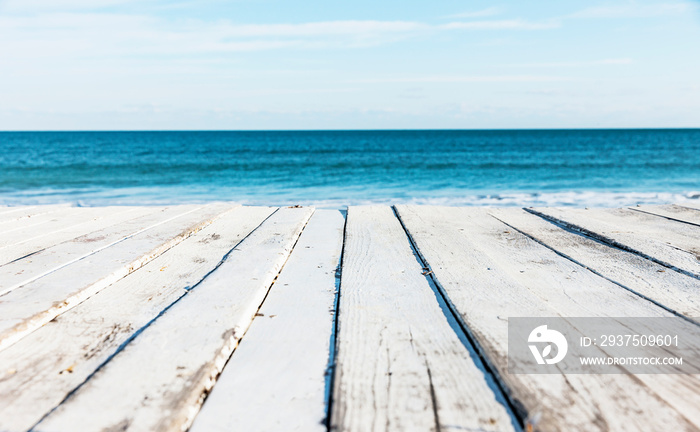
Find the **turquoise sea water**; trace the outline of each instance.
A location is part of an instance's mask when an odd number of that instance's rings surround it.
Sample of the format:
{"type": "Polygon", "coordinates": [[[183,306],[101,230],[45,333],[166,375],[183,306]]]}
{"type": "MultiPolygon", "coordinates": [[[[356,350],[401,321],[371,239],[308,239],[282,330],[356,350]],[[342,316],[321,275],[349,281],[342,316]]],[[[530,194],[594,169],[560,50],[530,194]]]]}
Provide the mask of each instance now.
{"type": "Polygon", "coordinates": [[[306,131],[280,132],[0,132],[0,204],[24,204],[68,202],[83,205],[177,203],[225,200],[251,204],[313,204],[332,207],[349,204],[402,202],[465,205],[625,205],[690,200],[700,203],[700,129],[674,130],[428,131],[306,131]]]}

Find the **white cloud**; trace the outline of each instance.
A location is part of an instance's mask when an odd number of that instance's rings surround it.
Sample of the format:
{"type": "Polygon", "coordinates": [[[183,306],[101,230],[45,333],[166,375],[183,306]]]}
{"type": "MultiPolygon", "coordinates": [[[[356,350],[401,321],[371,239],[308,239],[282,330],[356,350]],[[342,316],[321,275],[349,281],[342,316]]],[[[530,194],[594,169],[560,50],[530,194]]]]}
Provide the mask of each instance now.
{"type": "Polygon", "coordinates": [[[632,64],[633,60],[629,58],[615,58],[611,59],[607,59],[587,61],[561,62],[524,63],[513,64],[507,65],[513,67],[549,68],[585,67],[590,66],[613,65],[625,65],[632,64]]]}
{"type": "Polygon", "coordinates": [[[434,76],[410,77],[398,77],[373,79],[355,80],[350,82],[357,83],[481,83],[526,82],[540,82],[569,81],[569,78],[556,76],[530,75],[495,75],[473,76],[460,76],[436,75],[434,76]]]}
{"type": "Polygon", "coordinates": [[[454,30],[458,29],[465,30],[535,30],[550,29],[559,27],[562,25],[557,21],[552,20],[543,22],[536,22],[517,19],[512,20],[495,20],[477,21],[453,22],[440,26],[440,28],[454,30]]]}
{"type": "Polygon", "coordinates": [[[327,22],[316,22],[296,24],[243,25],[225,24],[221,25],[220,29],[223,34],[230,37],[285,37],[290,36],[294,37],[301,36],[307,37],[320,36],[355,35],[365,34],[406,33],[429,29],[428,25],[415,22],[393,21],[331,21],[327,22]]]}
{"type": "Polygon", "coordinates": [[[502,12],[502,8],[498,7],[491,7],[476,11],[469,11],[450,15],[445,18],[474,18],[492,16],[500,14],[502,12]]]}
{"type": "Polygon", "coordinates": [[[588,18],[592,19],[609,18],[636,18],[657,17],[663,15],[679,15],[698,10],[697,6],[688,2],[682,3],[668,3],[646,4],[637,4],[633,3],[624,5],[586,8],[566,16],[566,18],[588,18]]]}
{"type": "Polygon", "coordinates": [[[618,65],[629,64],[633,63],[633,60],[629,58],[620,58],[616,59],[606,59],[592,62],[593,64],[612,65],[618,65]]]}
{"type": "Polygon", "coordinates": [[[133,3],[137,0],[63,0],[59,1],[51,0],[5,0],[0,2],[0,11],[4,12],[21,13],[42,11],[42,13],[64,11],[96,10],[101,8],[121,5],[129,3],[133,3]]]}
{"type": "Polygon", "coordinates": [[[131,54],[181,55],[201,53],[258,51],[289,48],[309,49],[330,48],[347,48],[383,44],[431,33],[488,30],[538,30],[555,27],[554,23],[540,23],[521,20],[492,20],[455,22],[436,25],[412,21],[333,21],[292,24],[237,24],[229,21],[175,20],[158,19],[150,16],[109,13],[86,12],[82,13],[51,13],[34,16],[0,16],[0,53],[7,58],[57,57],[68,53],[98,57],[131,54]]]}

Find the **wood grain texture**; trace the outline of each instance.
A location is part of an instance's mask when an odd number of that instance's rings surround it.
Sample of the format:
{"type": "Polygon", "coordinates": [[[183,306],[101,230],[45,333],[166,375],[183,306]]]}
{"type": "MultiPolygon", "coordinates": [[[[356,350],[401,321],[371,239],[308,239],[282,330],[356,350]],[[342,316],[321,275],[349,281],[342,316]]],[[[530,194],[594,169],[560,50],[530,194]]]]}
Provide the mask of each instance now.
{"type": "Polygon", "coordinates": [[[536,208],[527,210],[572,229],[580,231],[608,244],[628,250],[651,259],[667,267],[678,270],[694,277],[700,278],[700,229],[694,226],[626,209],[574,209],[552,208],[536,208]]]}
{"type": "MultiPolygon", "coordinates": [[[[175,219],[187,212],[198,208],[201,206],[176,206],[153,212],[149,212],[142,216],[129,214],[138,217],[126,219],[115,225],[108,225],[98,231],[41,250],[24,259],[19,260],[0,266],[0,297],[9,292],[89,256],[154,227],[175,219]]],[[[62,214],[61,217],[73,219],[73,214],[62,214]]]]}
{"type": "Polygon", "coordinates": [[[520,209],[508,209],[502,208],[488,210],[493,216],[589,269],[677,313],[690,318],[700,318],[700,280],[675,272],[633,253],[610,246],[583,235],[568,231],[549,221],[520,209]]]}
{"type": "Polygon", "coordinates": [[[686,223],[700,226],[700,210],[696,209],[691,209],[677,205],[665,205],[657,206],[639,205],[630,209],[634,210],[686,223]]]}
{"type": "Polygon", "coordinates": [[[44,219],[44,217],[62,210],[70,208],[70,206],[66,204],[60,204],[56,205],[26,206],[16,208],[14,207],[10,207],[9,211],[3,211],[3,208],[0,208],[0,233],[6,232],[8,230],[21,224],[28,224],[36,222],[34,219],[44,219]]]}
{"type": "MultiPolygon", "coordinates": [[[[41,238],[90,221],[99,220],[109,215],[132,212],[140,210],[147,215],[151,209],[156,212],[157,208],[141,207],[111,207],[77,208],[70,207],[31,218],[26,218],[0,225],[4,229],[0,241],[0,247],[5,248],[20,245],[34,238],[41,238]]],[[[95,229],[101,229],[110,225],[101,222],[95,229]]]]}
{"type": "Polygon", "coordinates": [[[0,296],[0,350],[4,349],[60,314],[68,310],[118,280],[134,271],[209,224],[224,212],[232,208],[228,205],[220,204],[186,210],[178,216],[148,229],[125,240],[91,255],[0,296]]]}
{"type": "MultiPolygon", "coordinates": [[[[532,375],[507,373],[507,317],[527,316],[531,317],[632,316],[640,317],[671,316],[667,311],[564,258],[492,217],[484,209],[466,208],[397,206],[398,213],[441,288],[473,335],[490,364],[497,370],[513,401],[524,409],[529,421],[542,431],[581,431],[698,430],[698,419],[694,412],[668,398],[650,382],[642,382],[639,375],[532,375]]],[[[675,383],[692,382],[691,387],[697,387],[697,377],[673,376],[675,383]]]]}
{"type": "Polygon", "coordinates": [[[180,298],[216,267],[227,253],[275,210],[267,207],[238,207],[213,222],[133,273],[111,285],[27,336],[0,353],[0,430],[12,432],[26,431],[57,405],[127,341],[136,332],[158,316],[164,309],[180,298]]]}
{"type": "Polygon", "coordinates": [[[450,428],[457,430],[512,430],[511,416],[493,389],[478,360],[473,357],[451,325],[417,259],[404,231],[391,208],[385,206],[349,207],[341,281],[337,361],[331,421],[333,431],[400,431],[409,430],[432,431],[450,428]]]}
{"type": "Polygon", "coordinates": [[[0,223],[0,246],[5,246],[19,239],[20,241],[30,235],[35,235],[50,232],[72,224],[71,218],[78,215],[85,217],[98,217],[112,213],[121,210],[136,210],[132,207],[110,207],[106,208],[98,207],[89,208],[83,207],[58,207],[52,210],[2,223],[0,223]]]}
{"type": "Polygon", "coordinates": [[[337,276],[343,240],[344,216],[337,210],[317,210],[308,223],[290,257],[242,341],[236,349],[206,400],[190,431],[205,432],[240,430],[249,432],[262,431],[325,431],[325,390],[331,337],[334,325],[334,307],[337,276]]]}
{"type": "Polygon", "coordinates": [[[66,208],[70,206],[62,203],[58,205],[25,206],[0,207],[0,225],[9,222],[15,221],[20,219],[29,218],[33,216],[66,208]]]}
{"type": "Polygon", "coordinates": [[[18,239],[26,238],[29,235],[36,235],[37,233],[50,232],[67,223],[70,221],[70,216],[80,213],[87,214],[97,212],[79,208],[72,208],[68,207],[57,211],[51,212],[4,222],[0,222],[0,246],[10,244],[18,239]]]}
{"type": "Polygon", "coordinates": [[[223,263],[197,286],[147,327],[108,363],[98,371],[66,401],[35,427],[34,431],[90,431],[113,430],[146,431],[179,431],[188,429],[205,395],[211,388],[231,353],[249,325],[313,211],[308,208],[284,208],[277,211],[231,252],[223,263]]]}
{"type": "Polygon", "coordinates": [[[138,217],[157,212],[159,208],[144,207],[140,208],[99,208],[94,210],[88,209],[79,209],[77,213],[60,221],[61,227],[53,226],[51,230],[25,231],[14,232],[0,240],[0,264],[5,264],[12,261],[28,257],[42,250],[87,234],[99,231],[107,227],[138,217]]]}

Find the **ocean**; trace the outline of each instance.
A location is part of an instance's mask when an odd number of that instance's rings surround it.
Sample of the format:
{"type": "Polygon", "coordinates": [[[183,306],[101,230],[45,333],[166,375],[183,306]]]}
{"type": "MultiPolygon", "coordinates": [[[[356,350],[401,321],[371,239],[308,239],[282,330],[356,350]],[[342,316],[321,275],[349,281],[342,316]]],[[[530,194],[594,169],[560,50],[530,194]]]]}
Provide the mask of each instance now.
{"type": "Polygon", "coordinates": [[[483,130],[347,131],[43,132],[0,132],[0,205],[67,203],[78,205],[132,205],[232,201],[247,204],[282,205],[300,204],[334,208],[367,203],[408,203],[449,205],[566,206],[614,206],[692,201],[700,204],[700,129],[644,130],[483,130]]]}

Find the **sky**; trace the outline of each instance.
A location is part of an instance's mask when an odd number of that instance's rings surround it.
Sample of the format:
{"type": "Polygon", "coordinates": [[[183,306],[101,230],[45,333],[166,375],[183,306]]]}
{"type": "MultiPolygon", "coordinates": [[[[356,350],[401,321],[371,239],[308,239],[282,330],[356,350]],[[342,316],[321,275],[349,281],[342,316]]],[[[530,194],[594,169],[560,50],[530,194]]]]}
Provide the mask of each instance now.
{"type": "Polygon", "coordinates": [[[355,0],[351,2],[259,0],[203,0],[191,1],[131,0],[0,0],[0,130],[125,130],[462,129],[700,127],[700,1],[476,1],[436,0],[425,2],[355,0]]]}

